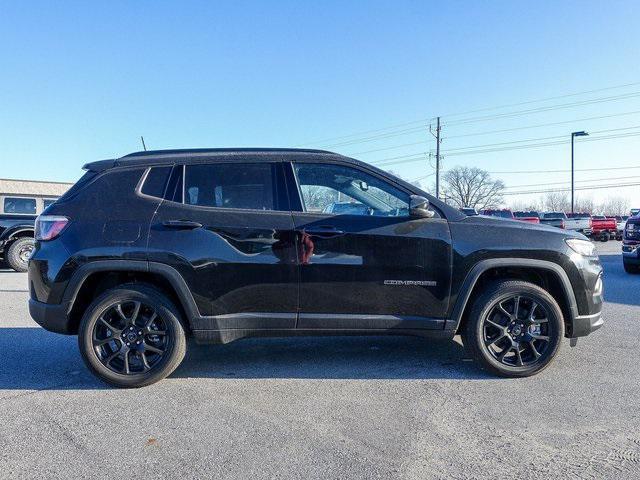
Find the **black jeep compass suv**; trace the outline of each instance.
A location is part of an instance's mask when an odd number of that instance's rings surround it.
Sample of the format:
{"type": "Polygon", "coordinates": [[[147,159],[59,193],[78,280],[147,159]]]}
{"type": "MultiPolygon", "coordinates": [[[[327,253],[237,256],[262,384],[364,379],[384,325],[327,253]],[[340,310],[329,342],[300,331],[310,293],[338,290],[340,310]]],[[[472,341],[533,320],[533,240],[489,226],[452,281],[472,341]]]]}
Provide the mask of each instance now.
{"type": "Polygon", "coordinates": [[[80,181],[36,220],[36,248],[29,262],[30,314],[42,327],[55,332],[78,335],[80,351],[88,367],[100,378],[116,386],[133,387],[151,384],[170,374],[185,356],[187,335],[202,343],[224,343],[248,336],[394,334],[449,338],[461,333],[464,344],[482,366],[495,374],[514,377],[528,376],[545,368],[555,356],[564,336],[573,339],[587,335],[601,326],[602,270],[592,244],[581,234],[509,220],[465,215],[403,181],[365,163],[325,151],[285,149],[200,149],[133,153],[122,158],[88,163],[80,181]]]}

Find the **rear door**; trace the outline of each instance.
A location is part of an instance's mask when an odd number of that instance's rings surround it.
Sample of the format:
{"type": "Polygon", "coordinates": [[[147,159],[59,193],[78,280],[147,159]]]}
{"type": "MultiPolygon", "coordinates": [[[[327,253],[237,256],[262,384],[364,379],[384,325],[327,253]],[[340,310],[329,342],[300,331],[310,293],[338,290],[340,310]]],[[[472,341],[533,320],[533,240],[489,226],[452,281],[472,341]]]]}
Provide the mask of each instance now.
{"type": "Polygon", "coordinates": [[[167,188],[166,199],[159,208],[152,222],[150,233],[150,260],[171,264],[187,282],[202,316],[207,317],[194,322],[194,328],[205,329],[246,328],[295,328],[298,303],[298,274],[292,217],[289,210],[281,162],[240,162],[236,160],[228,163],[222,162],[175,166],[167,188]]]}
{"type": "Polygon", "coordinates": [[[447,220],[441,217],[422,219],[408,217],[410,193],[371,172],[350,164],[301,162],[292,164],[288,173],[290,189],[299,196],[292,196],[293,220],[298,237],[301,278],[299,328],[360,329],[418,328],[433,329],[442,328],[448,305],[451,270],[451,241],[447,220]]]}

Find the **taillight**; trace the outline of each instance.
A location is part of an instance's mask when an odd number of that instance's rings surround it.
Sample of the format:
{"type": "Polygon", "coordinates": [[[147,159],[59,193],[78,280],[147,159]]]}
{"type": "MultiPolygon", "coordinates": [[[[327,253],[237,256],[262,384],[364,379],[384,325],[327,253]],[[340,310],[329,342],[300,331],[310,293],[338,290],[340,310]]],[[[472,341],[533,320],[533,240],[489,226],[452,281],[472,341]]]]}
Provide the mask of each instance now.
{"type": "Polygon", "coordinates": [[[69,223],[69,219],[63,216],[41,215],[36,219],[35,226],[35,239],[41,241],[46,241],[54,239],[60,235],[69,223]]]}
{"type": "Polygon", "coordinates": [[[561,220],[561,224],[560,228],[563,229],[567,228],[566,227],[565,221],[563,220],[561,220]]]}

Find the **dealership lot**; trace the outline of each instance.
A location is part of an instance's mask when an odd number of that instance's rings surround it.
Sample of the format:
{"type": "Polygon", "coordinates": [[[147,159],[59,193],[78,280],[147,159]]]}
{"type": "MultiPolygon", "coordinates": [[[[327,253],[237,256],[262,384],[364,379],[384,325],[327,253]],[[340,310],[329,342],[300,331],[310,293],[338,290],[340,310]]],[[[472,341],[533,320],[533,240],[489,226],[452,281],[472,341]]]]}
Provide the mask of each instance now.
{"type": "Polygon", "coordinates": [[[439,478],[505,477],[540,478],[555,476],[637,478],[640,472],[640,356],[638,349],[640,314],[640,277],[623,273],[619,241],[598,245],[605,270],[605,327],[570,349],[567,340],[552,367],[535,377],[516,380],[498,379],[485,374],[466,358],[459,343],[400,337],[252,339],[221,346],[202,347],[191,344],[185,362],[169,379],[141,390],[117,390],[106,387],[88,373],[79,356],[75,337],[58,336],[41,329],[28,317],[26,275],[0,270],[0,477],[123,475],[244,478],[439,478]]]}

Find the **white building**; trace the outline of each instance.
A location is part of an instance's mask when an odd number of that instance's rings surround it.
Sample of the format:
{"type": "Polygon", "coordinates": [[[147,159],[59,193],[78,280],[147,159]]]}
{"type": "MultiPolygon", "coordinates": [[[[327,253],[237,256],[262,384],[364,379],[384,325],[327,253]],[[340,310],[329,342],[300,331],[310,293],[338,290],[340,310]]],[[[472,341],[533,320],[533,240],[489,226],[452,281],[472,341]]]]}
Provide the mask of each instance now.
{"type": "Polygon", "coordinates": [[[63,182],[49,182],[29,180],[7,179],[0,179],[0,213],[24,215],[35,215],[40,213],[45,208],[69,189],[74,184],[63,182]]]}

